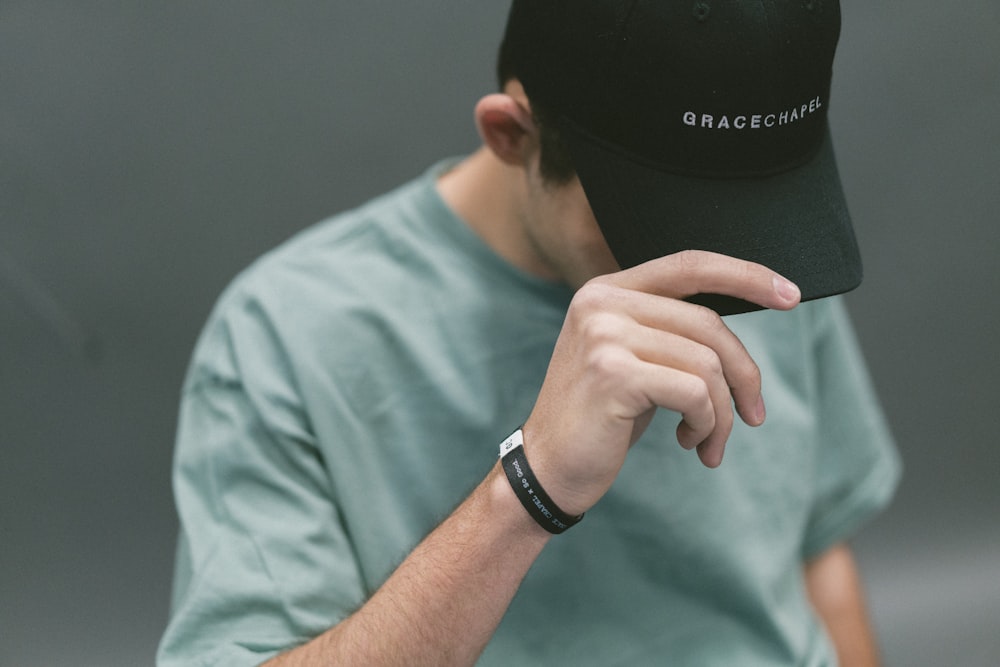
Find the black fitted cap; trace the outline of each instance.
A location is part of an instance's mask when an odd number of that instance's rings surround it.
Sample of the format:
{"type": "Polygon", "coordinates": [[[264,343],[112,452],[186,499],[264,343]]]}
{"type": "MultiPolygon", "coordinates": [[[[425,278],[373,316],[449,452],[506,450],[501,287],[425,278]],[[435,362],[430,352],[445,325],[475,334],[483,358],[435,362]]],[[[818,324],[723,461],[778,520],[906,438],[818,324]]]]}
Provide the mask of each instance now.
{"type": "MultiPolygon", "coordinates": [[[[593,212],[614,255],[623,268],[686,249],[709,250],[763,264],[798,283],[804,301],[849,291],[862,282],[861,261],[834,158],[827,124],[833,60],[840,31],[840,10],[837,0],[513,0],[502,49],[531,101],[546,108],[559,127],[593,212]]],[[[720,295],[700,295],[692,299],[727,315],[760,308],[753,304],[720,295]]]]}

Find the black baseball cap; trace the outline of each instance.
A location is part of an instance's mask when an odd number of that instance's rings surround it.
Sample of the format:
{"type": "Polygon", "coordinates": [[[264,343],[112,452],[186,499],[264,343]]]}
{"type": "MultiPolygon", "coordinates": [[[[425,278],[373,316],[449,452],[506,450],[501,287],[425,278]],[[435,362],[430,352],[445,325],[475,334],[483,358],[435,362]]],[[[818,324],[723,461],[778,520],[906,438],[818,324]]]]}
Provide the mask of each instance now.
{"type": "MultiPolygon", "coordinates": [[[[510,68],[534,104],[542,105],[558,125],[592,209],[613,254],[624,269],[684,249],[709,250],[763,264],[796,282],[805,301],[849,291],[862,282],[861,260],[833,154],[827,120],[834,57],[841,24],[838,0],[513,0],[502,48],[510,68]]],[[[692,299],[727,315],[760,308],[753,304],[720,295],[699,295],[692,299]]]]}

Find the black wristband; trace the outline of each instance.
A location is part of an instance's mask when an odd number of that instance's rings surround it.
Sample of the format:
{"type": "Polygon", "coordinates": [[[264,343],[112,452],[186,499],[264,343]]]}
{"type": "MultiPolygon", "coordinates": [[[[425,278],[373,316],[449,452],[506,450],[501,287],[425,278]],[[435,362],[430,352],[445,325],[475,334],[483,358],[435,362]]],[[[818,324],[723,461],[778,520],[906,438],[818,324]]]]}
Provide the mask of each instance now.
{"type": "Polygon", "coordinates": [[[500,456],[503,468],[516,496],[532,518],[550,533],[559,534],[580,521],[584,515],[570,516],[560,509],[543,490],[531,470],[524,453],[522,432],[519,428],[500,445],[500,456]]]}

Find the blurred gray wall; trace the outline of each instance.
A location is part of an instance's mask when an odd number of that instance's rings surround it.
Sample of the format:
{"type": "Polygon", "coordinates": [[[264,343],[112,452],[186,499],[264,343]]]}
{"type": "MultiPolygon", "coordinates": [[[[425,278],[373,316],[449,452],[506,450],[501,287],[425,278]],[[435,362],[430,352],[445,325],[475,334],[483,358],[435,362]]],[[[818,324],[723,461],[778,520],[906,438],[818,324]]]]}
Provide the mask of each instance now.
{"type": "MultiPolygon", "coordinates": [[[[176,525],[168,479],[179,386],[195,337],[220,289],[250,260],[297,230],[412,177],[441,156],[464,153],[477,145],[470,114],[477,97],[493,89],[492,64],[506,2],[263,2],[0,0],[0,665],[21,667],[75,665],[149,665],[166,618],[176,525]]],[[[906,461],[907,475],[894,506],[856,541],[887,660],[891,665],[1000,665],[1000,408],[998,334],[1000,164],[1000,6],[993,0],[959,3],[843,0],[844,24],[832,110],[835,141],[868,268],[866,282],[848,301],[906,461]]]]}

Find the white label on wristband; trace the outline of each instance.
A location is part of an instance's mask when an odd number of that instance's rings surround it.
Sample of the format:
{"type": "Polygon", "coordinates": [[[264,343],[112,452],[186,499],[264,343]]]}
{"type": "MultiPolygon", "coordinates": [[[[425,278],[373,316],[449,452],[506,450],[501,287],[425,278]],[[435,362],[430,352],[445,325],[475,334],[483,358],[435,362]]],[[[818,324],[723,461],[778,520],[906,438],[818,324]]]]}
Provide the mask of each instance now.
{"type": "Polygon", "coordinates": [[[514,449],[523,445],[523,437],[522,430],[519,429],[514,432],[505,440],[501,443],[499,456],[501,458],[514,449]]]}

